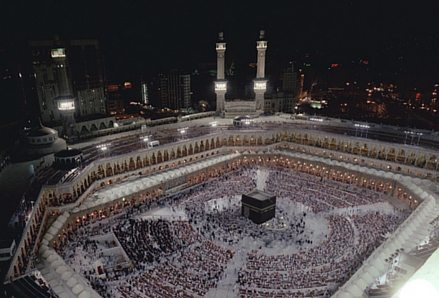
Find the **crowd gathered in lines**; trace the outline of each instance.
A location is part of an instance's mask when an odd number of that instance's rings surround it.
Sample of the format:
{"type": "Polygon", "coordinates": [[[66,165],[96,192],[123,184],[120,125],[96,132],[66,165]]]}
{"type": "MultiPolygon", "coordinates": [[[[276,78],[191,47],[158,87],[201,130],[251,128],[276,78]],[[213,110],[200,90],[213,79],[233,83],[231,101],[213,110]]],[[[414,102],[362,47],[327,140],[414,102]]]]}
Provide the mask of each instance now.
{"type": "Polygon", "coordinates": [[[289,171],[272,171],[267,182],[266,191],[274,194],[278,197],[285,198],[289,198],[295,201],[306,205],[312,208],[312,211],[316,212],[332,210],[336,208],[344,208],[382,202],[378,193],[370,192],[360,194],[350,191],[348,186],[336,188],[323,182],[322,178],[300,173],[289,171]]]}
{"type": "Polygon", "coordinates": [[[135,261],[135,267],[145,272],[145,278],[153,277],[161,282],[150,289],[146,289],[152,297],[161,297],[163,290],[158,289],[161,284],[165,284],[168,297],[184,297],[193,295],[204,296],[210,288],[215,287],[217,282],[234,253],[230,250],[216,245],[199,234],[186,221],[141,220],[123,220],[113,229],[130,259],[135,261]],[[157,288],[156,293],[153,291],[157,288]]]}
{"type": "MultiPolygon", "coordinates": [[[[239,215],[240,204],[229,204],[225,207],[213,204],[213,210],[206,212],[206,208],[214,200],[222,199],[232,201],[238,195],[249,192],[257,186],[257,170],[268,172],[264,191],[276,195],[278,199],[306,206],[309,217],[322,212],[329,225],[329,232],[322,243],[307,242],[297,253],[271,255],[261,252],[256,248],[246,254],[243,267],[235,270],[235,288],[237,297],[327,297],[350,277],[385,238],[386,234],[392,233],[405,218],[407,213],[384,211],[371,208],[362,210],[362,206],[383,202],[379,193],[371,191],[355,192],[353,187],[335,183],[327,183],[321,178],[275,166],[258,168],[241,166],[240,168],[177,193],[156,199],[159,206],[184,210],[187,218],[154,219],[131,216],[147,211],[154,206],[150,200],[147,205],[130,207],[121,216],[95,226],[69,226],[62,245],[58,247],[58,252],[77,266],[80,259],[78,269],[90,282],[93,287],[104,297],[202,297],[211,289],[217,288],[240,247],[239,243],[243,237],[259,237],[260,226],[239,215]],[[110,260],[95,252],[120,245],[114,242],[103,245],[86,239],[98,233],[114,233],[132,265],[108,272],[106,278],[97,278],[91,263],[102,258],[105,266],[109,261],[124,262],[117,259],[110,260]],[[86,258],[78,258],[79,254],[87,254],[86,258]]],[[[289,230],[293,240],[305,230],[307,218],[305,212],[289,230]]],[[[286,236],[273,231],[273,239],[286,236]]]]}

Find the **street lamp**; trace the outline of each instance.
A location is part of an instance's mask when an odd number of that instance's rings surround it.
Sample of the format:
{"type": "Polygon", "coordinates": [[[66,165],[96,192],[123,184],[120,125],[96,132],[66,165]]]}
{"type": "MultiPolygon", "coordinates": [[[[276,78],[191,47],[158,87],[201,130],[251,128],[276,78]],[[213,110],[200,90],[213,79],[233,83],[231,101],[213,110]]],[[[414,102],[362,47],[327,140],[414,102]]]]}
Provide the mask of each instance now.
{"type": "Polygon", "coordinates": [[[185,139],[185,136],[187,132],[188,128],[189,127],[182,127],[184,128],[179,128],[178,130],[180,133],[182,137],[182,139],[185,139]]]}
{"type": "Polygon", "coordinates": [[[81,167],[82,169],[82,161],[81,157],[77,157],[75,160],[76,164],[76,167],[81,167]]]}
{"type": "Polygon", "coordinates": [[[147,142],[149,141],[149,137],[147,136],[142,136],[144,137],[140,137],[141,145],[141,147],[145,147],[146,149],[148,147],[147,142]]]}
{"type": "Polygon", "coordinates": [[[96,147],[98,151],[99,156],[101,156],[102,153],[105,156],[108,151],[109,153],[109,149],[111,145],[111,143],[103,143],[96,146],[96,147]]]}
{"type": "Polygon", "coordinates": [[[368,129],[371,127],[369,125],[361,124],[356,124],[354,125],[356,129],[355,135],[357,138],[358,129],[360,129],[360,137],[364,136],[363,135],[363,130],[365,130],[365,138],[367,138],[368,129]]]}
{"type": "Polygon", "coordinates": [[[407,144],[407,139],[409,135],[411,138],[410,145],[414,145],[414,140],[417,136],[417,140],[416,145],[419,145],[420,139],[423,134],[423,133],[416,132],[412,131],[404,131],[405,135],[405,136],[404,144],[407,144]]]}

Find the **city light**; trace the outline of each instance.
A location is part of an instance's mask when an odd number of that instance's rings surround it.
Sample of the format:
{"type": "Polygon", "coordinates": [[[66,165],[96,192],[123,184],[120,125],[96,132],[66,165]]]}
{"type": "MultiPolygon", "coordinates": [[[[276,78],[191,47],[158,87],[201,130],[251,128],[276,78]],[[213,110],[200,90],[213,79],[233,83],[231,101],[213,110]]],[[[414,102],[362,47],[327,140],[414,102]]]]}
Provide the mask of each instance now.
{"type": "Polygon", "coordinates": [[[109,148],[111,145],[111,143],[102,143],[104,144],[100,144],[95,147],[98,149],[99,149],[104,152],[109,149],[109,148]]]}
{"type": "Polygon", "coordinates": [[[51,52],[51,57],[54,58],[62,58],[66,57],[65,50],[64,48],[59,48],[57,49],[52,49],[51,52]]]}
{"type": "Polygon", "coordinates": [[[254,90],[255,89],[261,90],[266,89],[266,83],[264,82],[256,82],[254,86],[254,90]]]}
{"type": "Polygon", "coordinates": [[[64,101],[60,102],[59,100],[58,105],[58,109],[61,110],[65,111],[70,110],[74,110],[75,108],[74,101],[72,100],[70,101],[64,101]]]}
{"type": "Polygon", "coordinates": [[[184,128],[180,128],[176,130],[179,131],[182,135],[186,133],[188,129],[188,127],[182,127],[184,128]]]}
{"type": "Polygon", "coordinates": [[[186,132],[187,134],[188,127],[181,127],[183,128],[178,128],[177,131],[180,132],[181,136],[181,139],[185,139],[187,137],[186,132]]]}
{"type": "Polygon", "coordinates": [[[365,131],[365,136],[367,139],[368,130],[370,127],[370,125],[364,124],[360,124],[356,123],[358,124],[354,124],[355,130],[355,135],[357,138],[358,134],[358,130],[360,130],[360,132],[359,136],[362,137],[363,137],[363,131],[365,131]]]}
{"type": "Polygon", "coordinates": [[[226,85],[226,83],[215,83],[215,90],[218,91],[223,91],[227,90],[226,85]]]}

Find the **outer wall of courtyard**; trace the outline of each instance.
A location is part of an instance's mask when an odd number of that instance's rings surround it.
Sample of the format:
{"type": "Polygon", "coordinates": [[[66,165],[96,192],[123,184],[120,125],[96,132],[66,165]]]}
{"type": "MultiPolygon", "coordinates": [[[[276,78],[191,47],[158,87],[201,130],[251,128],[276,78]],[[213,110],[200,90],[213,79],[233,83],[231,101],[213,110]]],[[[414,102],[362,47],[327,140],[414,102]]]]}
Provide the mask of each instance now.
{"type": "MultiPolygon", "coordinates": [[[[66,210],[71,210],[80,206],[82,202],[100,188],[140,175],[153,175],[165,172],[170,169],[197,162],[213,156],[224,155],[235,152],[248,153],[242,157],[210,169],[199,169],[196,173],[165,180],[153,189],[141,191],[156,196],[161,196],[177,186],[199,183],[233,167],[233,163],[244,162],[269,163],[274,162],[329,179],[383,192],[390,196],[401,199],[415,209],[420,202],[418,198],[402,185],[398,184],[395,180],[386,178],[386,172],[390,171],[423,179],[437,180],[439,176],[437,172],[438,163],[434,151],[369,140],[352,139],[344,136],[299,130],[289,131],[277,130],[264,132],[256,131],[247,131],[225,132],[169,144],[153,149],[138,151],[129,154],[101,159],[90,164],[76,177],[62,177],[63,183],[43,186],[28,224],[22,241],[18,246],[18,251],[13,260],[8,279],[29,271],[31,267],[32,256],[36,254],[42,242],[45,229],[55,216],[66,210]],[[370,168],[369,174],[359,173],[336,164],[330,167],[304,161],[282,158],[282,152],[274,154],[272,150],[283,150],[287,152],[298,152],[370,168]]],[[[99,217],[105,209],[109,215],[113,211],[140,202],[141,198],[134,195],[123,202],[119,200],[84,212],[99,217]]]]}

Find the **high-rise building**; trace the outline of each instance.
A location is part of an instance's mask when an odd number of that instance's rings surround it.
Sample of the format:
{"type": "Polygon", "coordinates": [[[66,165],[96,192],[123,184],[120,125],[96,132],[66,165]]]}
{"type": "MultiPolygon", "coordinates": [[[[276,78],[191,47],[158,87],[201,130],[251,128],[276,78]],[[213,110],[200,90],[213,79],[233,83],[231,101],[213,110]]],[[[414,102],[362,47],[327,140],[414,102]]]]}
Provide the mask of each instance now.
{"type": "Polygon", "coordinates": [[[63,84],[71,91],[75,101],[75,115],[77,119],[107,115],[107,98],[105,84],[105,75],[103,58],[100,51],[99,45],[97,40],[60,40],[56,38],[52,40],[31,41],[29,44],[32,55],[32,61],[35,83],[40,110],[40,117],[43,123],[48,123],[59,122],[62,118],[57,106],[56,98],[61,95],[61,91],[63,84]],[[67,80],[66,82],[61,82],[58,73],[56,60],[52,59],[51,52],[53,48],[61,48],[65,49],[66,58],[64,64],[67,80]]]}
{"type": "Polygon", "coordinates": [[[141,81],[141,104],[146,105],[149,103],[148,88],[148,86],[146,82],[145,81],[141,81]]]}
{"type": "Polygon", "coordinates": [[[294,111],[294,108],[296,101],[298,93],[298,78],[297,74],[292,67],[290,67],[285,70],[283,74],[283,79],[282,86],[284,97],[284,104],[282,110],[284,112],[290,113],[294,111]]]}
{"type": "Polygon", "coordinates": [[[160,79],[160,88],[161,108],[168,108],[174,110],[179,110],[183,108],[188,109],[191,107],[190,80],[190,74],[170,74],[168,75],[163,75],[160,79]]]}

